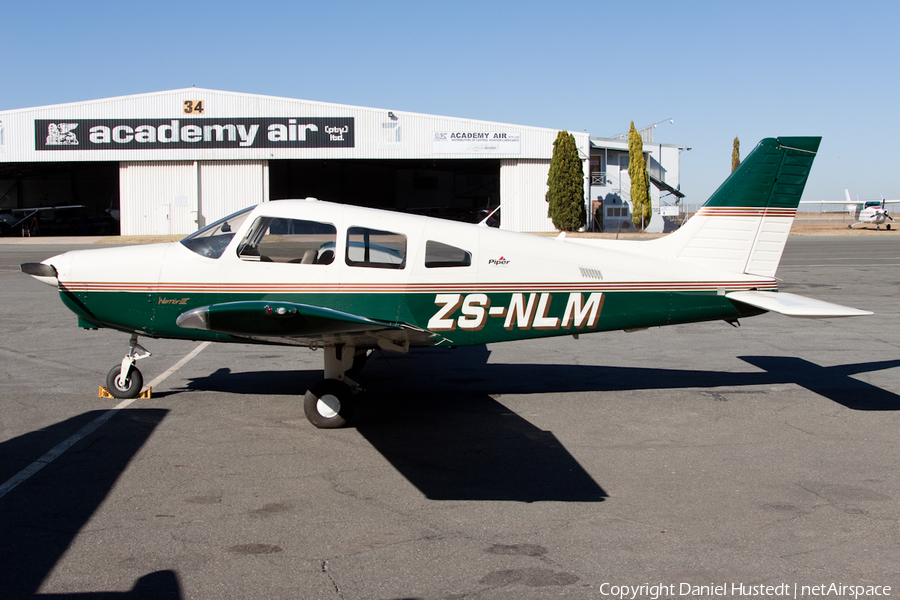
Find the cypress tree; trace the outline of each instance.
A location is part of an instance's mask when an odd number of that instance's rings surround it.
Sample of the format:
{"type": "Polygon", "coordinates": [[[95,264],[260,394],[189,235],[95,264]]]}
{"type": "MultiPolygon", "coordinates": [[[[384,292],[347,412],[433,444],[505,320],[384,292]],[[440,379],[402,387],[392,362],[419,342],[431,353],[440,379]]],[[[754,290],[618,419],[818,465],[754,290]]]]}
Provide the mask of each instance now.
{"type": "Polygon", "coordinates": [[[652,207],[649,190],[649,178],[643,153],[643,141],[632,120],[629,132],[629,162],[628,171],[631,182],[630,195],[633,208],[632,213],[632,222],[635,227],[642,227],[649,223],[652,213],[652,207]]]}
{"type": "Polygon", "coordinates": [[[574,136],[565,131],[560,131],[555,141],[547,183],[548,189],[545,198],[548,203],[548,215],[557,229],[563,231],[576,231],[586,224],[586,215],[584,197],[584,176],[582,162],[579,158],[574,136]]]}
{"type": "Polygon", "coordinates": [[[740,164],[740,143],[738,137],[736,136],[733,143],[732,162],[732,173],[736,170],[740,164]]]}

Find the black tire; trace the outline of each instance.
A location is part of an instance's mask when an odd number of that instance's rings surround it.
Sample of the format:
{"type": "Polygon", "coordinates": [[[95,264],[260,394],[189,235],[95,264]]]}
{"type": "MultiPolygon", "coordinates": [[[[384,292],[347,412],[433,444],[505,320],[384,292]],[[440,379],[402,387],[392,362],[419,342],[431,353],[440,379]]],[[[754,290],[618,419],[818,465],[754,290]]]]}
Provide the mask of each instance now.
{"type": "Polygon", "coordinates": [[[891,230],[891,224],[886,224],[886,228],[887,230],[891,230]]]}
{"type": "Polygon", "coordinates": [[[123,387],[118,384],[117,380],[121,370],[121,365],[117,365],[110,370],[106,379],[106,386],[112,396],[118,399],[129,399],[137,397],[140,393],[143,385],[143,380],[141,372],[137,368],[132,367],[126,379],[126,385],[123,387]]]}
{"type": "Polygon", "coordinates": [[[317,428],[340,428],[346,426],[349,422],[352,414],[353,402],[353,391],[347,384],[335,379],[325,379],[313,385],[306,393],[304,400],[304,412],[308,420],[317,428]]]}

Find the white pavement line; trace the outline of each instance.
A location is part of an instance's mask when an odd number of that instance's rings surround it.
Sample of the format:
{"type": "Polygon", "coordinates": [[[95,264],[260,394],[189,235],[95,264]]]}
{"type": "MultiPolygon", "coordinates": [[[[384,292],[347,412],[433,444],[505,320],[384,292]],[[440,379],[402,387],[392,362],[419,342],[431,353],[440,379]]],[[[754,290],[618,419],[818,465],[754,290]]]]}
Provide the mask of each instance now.
{"type": "Polygon", "coordinates": [[[169,369],[146,385],[148,388],[152,388],[158,385],[172,374],[178,370],[197,355],[211,343],[207,341],[202,343],[187,355],[184,357],[169,369]]]}
{"type": "MultiPolygon", "coordinates": [[[[74,434],[50,450],[41,457],[0,486],[0,498],[4,497],[7,493],[26,480],[57,458],[82,439],[89,435],[111,418],[120,410],[126,408],[138,399],[134,398],[125,400],[87,424],[74,434]]],[[[159,384],[183,366],[212,342],[203,342],[169,369],[151,382],[148,387],[153,387],[159,384]]]]}

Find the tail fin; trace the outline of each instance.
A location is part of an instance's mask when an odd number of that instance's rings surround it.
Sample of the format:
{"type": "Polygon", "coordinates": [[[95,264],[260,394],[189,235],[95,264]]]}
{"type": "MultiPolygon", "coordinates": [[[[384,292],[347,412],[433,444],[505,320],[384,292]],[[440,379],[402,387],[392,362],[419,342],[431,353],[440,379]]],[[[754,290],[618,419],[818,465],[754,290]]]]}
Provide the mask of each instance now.
{"type": "Polygon", "coordinates": [[[672,256],[700,263],[719,270],[769,277],[774,277],[821,138],[817,137],[782,137],[764,139],[758,145],[688,222],[679,230],[659,241],[659,249],[672,256]]]}

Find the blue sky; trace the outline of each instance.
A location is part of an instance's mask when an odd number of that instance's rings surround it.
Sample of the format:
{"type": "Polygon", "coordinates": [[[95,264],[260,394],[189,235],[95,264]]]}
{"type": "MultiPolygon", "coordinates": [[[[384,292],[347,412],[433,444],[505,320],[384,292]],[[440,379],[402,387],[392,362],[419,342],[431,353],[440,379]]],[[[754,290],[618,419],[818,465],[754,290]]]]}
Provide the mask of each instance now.
{"type": "Polygon", "coordinates": [[[764,136],[820,135],[824,138],[803,199],[841,200],[845,186],[861,198],[900,198],[896,165],[900,157],[897,32],[900,3],[867,1],[640,2],[575,1],[527,2],[457,0],[453,3],[331,0],[327,2],[131,2],[37,0],[6,4],[3,23],[5,85],[0,88],[0,109],[13,109],[197,86],[206,88],[589,132],[596,136],[608,136],[670,118],[656,129],[656,141],[692,147],[682,155],[682,190],[691,204],[703,202],[730,172],[732,140],[739,136],[743,158],[764,136]]]}

